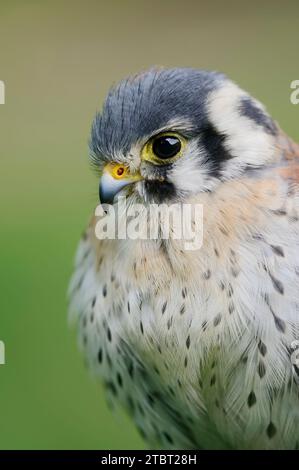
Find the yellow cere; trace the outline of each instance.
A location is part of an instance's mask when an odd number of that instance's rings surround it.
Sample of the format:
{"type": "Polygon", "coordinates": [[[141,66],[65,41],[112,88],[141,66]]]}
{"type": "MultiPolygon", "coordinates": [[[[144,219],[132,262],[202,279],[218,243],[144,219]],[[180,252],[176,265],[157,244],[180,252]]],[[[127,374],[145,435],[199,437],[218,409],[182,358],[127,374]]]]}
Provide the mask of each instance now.
{"type": "Polygon", "coordinates": [[[130,175],[129,168],[123,164],[111,163],[109,163],[105,166],[104,171],[106,171],[115,179],[124,179],[124,178],[129,176],[130,175]]]}
{"type": "Polygon", "coordinates": [[[133,181],[138,181],[142,178],[139,172],[133,173],[131,173],[129,168],[127,165],[115,163],[109,163],[104,167],[104,172],[106,172],[110,174],[113,178],[119,180],[123,179],[127,179],[133,181]]]}

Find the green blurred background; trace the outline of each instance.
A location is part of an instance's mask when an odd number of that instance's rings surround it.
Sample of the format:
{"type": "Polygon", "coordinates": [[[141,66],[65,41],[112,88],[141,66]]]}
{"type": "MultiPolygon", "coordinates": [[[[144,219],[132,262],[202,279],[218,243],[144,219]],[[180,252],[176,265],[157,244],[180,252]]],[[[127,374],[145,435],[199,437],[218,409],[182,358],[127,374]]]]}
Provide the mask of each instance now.
{"type": "Polygon", "coordinates": [[[162,1],[109,1],[97,0],[30,1],[0,0],[0,79],[6,83],[6,104],[0,107],[0,203],[1,207],[0,232],[0,340],[5,341],[7,365],[0,367],[0,449],[64,449],[143,448],[144,444],[129,419],[122,415],[114,415],[108,410],[101,386],[88,376],[76,345],[76,334],[68,329],[66,317],[66,291],[77,241],[97,201],[97,180],[89,170],[87,145],[90,123],[109,86],[122,77],[153,65],[201,67],[223,71],[265,103],[272,114],[289,134],[299,140],[299,106],[290,105],[290,82],[299,78],[298,1],[207,2],[182,0],[162,1]]]}

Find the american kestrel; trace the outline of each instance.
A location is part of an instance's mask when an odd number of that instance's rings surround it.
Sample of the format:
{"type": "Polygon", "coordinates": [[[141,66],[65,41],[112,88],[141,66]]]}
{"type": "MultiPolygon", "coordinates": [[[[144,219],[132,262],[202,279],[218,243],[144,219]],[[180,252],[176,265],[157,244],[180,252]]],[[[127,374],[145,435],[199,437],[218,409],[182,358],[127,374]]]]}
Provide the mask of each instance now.
{"type": "Polygon", "coordinates": [[[94,215],[80,242],[70,289],[71,315],[78,321],[80,341],[89,367],[101,378],[113,402],[118,402],[128,411],[149,446],[176,449],[299,449],[299,363],[293,360],[299,337],[299,146],[283,133],[261,104],[220,73],[184,68],[172,69],[153,69],[122,81],[109,92],[101,112],[94,118],[90,142],[92,164],[100,171],[100,201],[117,204],[117,193],[126,194],[127,201],[148,204],[197,203],[203,206],[203,243],[199,250],[185,250],[181,240],[159,238],[154,240],[130,239],[99,240],[95,233],[97,219],[94,215]]]}

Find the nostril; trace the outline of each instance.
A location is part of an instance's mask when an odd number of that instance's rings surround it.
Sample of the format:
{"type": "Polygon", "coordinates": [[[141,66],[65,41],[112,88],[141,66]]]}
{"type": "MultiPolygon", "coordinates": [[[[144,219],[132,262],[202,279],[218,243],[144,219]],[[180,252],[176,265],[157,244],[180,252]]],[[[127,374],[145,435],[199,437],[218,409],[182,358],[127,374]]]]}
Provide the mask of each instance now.
{"type": "Polygon", "coordinates": [[[122,176],[124,172],[124,168],[123,167],[119,167],[117,170],[117,174],[118,176],[122,176]]]}

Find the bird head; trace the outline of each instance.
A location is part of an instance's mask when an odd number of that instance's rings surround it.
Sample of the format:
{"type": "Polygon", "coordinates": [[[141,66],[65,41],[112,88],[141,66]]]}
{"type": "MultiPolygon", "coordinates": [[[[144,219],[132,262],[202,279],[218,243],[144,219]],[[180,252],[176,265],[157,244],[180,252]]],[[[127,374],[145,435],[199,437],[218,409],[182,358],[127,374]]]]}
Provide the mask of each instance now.
{"type": "Polygon", "coordinates": [[[113,203],[115,196],[120,193],[147,202],[164,203],[181,202],[198,193],[214,191],[219,184],[265,166],[274,160],[276,126],[262,105],[241,89],[224,75],[219,73],[186,68],[175,69],[153,69],[122,81],[109,92],[101,112],[97,114],[93,122],[90,142],[91,158],[94,165],[101,171],[100,192],[100,200],[104,203],[113,203]]]}

